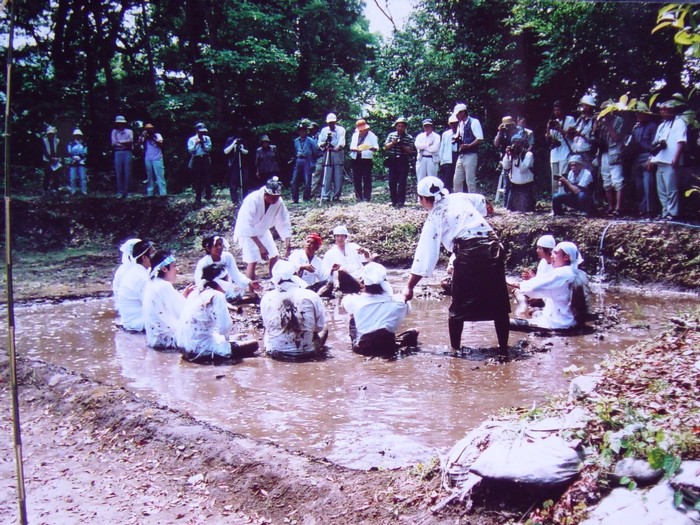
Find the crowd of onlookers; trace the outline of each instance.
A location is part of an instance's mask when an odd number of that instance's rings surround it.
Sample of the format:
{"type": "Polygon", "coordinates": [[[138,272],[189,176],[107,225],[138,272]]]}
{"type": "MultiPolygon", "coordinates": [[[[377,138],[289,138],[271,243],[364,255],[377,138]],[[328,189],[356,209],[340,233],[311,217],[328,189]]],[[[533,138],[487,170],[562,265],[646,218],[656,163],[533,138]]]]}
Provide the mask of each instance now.
{"type": "MultiPolygon", "coordinates": [[[[291,165],[291,201],[318,199],[322,202],[340,201],[346,170],[351,173],[356,201],[370,201],[376,156],[381,155],[386,172],[391,206],[404,206],[411,173],[415,173],[416,183],[428,176],[438,176],[449,191],[478,193],[477,172],[480,145],[485,141],[480,121],[469,113],[465,103],[457,103],[447,121],[447,128],[440,133],[431,119],[422,120],[422,131],[414,137],[408,131],[406,118],[395,118],[393,129],[382,143],[365,119],[358,119],[349,140],[335,113],[328,113],[324,127],[305,119],[299,122],[293,144],[293,158],[287,163],[282,162],[279,151],[267,135],[260,136],[257,148],[250,145],[240,128],[219,147],[226,160],[226,179],[232,201],[240,203],[245,195],[273,176],[282,176],[285,165],[291,165]]],[[[549,149],[549,164],[551,176],[552,213],[557,216],[569,207],[587,214],[602,206],[611,217],[629,213],[648,218],[675,219],[680,213],[679,170],[687,141],[687,125],[678,113],[681,105],[675,98],[657,105],[659,114],[655,115],[643,101],[637,101],[633,107],[620,110],[609,100],[598,107],[593,96],[581,97],[578,116],[567,115],[559,102],[555,102],[543,138],[549,149]]],[[[527,127],[524,117],[504,116],[492,142],[500,159],[500,175],[494,200],[512,211],[534,211],[536,200],[534,189],[535,133],[527,127]]],[[[122,115],[116,117],[111,135],[117,196],[123,199],[130,192],[135,150],[143,158],[147,196],[167,195],[162,137],[153,124],[147,124],[135,135],[122,115]]],[[[80,129],[75,129],[70,142],[64,148],[56,136],[56,128],[49,126],[42,140],[44,167],[44,191],[55,191],[65,178],[71,194],[87,193],[86,159],[88,152],[80,129]]],[[[212,161],[213,143],[205,124],[199,122],[186,144],[189,171],[197,205],[212,196],[212,161]]]]}

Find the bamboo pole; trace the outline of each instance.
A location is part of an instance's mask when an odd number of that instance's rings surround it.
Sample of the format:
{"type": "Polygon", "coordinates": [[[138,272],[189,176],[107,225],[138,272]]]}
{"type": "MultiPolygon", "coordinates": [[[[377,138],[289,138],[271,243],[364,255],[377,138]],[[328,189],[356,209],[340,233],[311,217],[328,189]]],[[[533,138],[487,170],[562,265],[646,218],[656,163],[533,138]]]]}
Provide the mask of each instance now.
{"type": "Polygon", "coordinates": [[[9,29],[6,78],[5,131],[4,135],[5,209],[5,249],[8,339],[8,347],[10,366],[11,402],[15,456],[18,505],[19,518],[18,522],[22,525],[27,525],[27,515],[23,465],[20,417],[17,378],[17,369],[15,339],[15,329],[12,262],[11,197],[10,156],[11,126],[11,86],[14,38],[15,8],[16,0],[10,0],[9,13],[9,29]]]}

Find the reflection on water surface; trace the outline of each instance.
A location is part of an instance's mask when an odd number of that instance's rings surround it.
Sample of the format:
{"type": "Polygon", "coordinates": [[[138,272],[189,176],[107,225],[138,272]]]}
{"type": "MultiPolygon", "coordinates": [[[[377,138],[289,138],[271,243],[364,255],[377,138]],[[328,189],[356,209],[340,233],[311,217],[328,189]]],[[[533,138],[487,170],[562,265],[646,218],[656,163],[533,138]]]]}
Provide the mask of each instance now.
{"type": "MultiPolygon", "coordinates": [[[[466,432],[503,407],[527,405],[544,400],[548,394],[565,391],[568,381],[561,369],[574,364],[588,371],[610,351],[623,348],[656,333],[666,325],[665,317],[698,305],[697,297],[673,295],[661,297],[617,290],[595,296],[595,308],[619,304],[623,324],[600,336],[553,337],[551,349],[532,358],[502,365],[444,356],[449,343],[446,324],[447,298],[413,301],[414,310],[405,325],[419,328],[422,351],[393,361],[367,359],[350,352],[346,315],[336,300],[329,304],[329,357],[323,361],[303,363],[278,362],[264,357],[251,358],[230,366],[202,366],[182,362],[177,354],[160,352],[147,348],[144,335],[124,333],[115,327],[112,300],[94,299],[58,304],[40,304],[16,308],[18,352],[81,372],[98,380],[127,387],[144,397],[238,433],[257,439],[273,441],[290,450],[300,450],[353,468],[394,467],[424,461],[445,451],[466,432]]],[[[466,324],[462,343],[472,347],[496,347],[492,323],[466,324]]],[[[544,340],[533,335],[511,333],[511,345],[524,338],[539,346],[544,340]]]]}

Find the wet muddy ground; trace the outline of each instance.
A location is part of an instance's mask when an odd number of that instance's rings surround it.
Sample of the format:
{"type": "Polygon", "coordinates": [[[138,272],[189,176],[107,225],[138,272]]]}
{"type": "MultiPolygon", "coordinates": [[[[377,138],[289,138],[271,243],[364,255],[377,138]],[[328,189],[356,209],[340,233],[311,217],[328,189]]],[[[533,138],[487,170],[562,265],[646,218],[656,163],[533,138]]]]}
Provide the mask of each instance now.
{"type": "MultiPolygon", "coordinates": [[[[445,314],[449,299],[436,293],[436,287],[425,287],[423,298],[413,300],[414,310],[405,324],[420,329],[420,350],[393,360],[365,358],[350,352],[346,316],[337,299],[327,302],[327,316],[330,328],[327,359],[303,363],[289,363],[258,357],[223,366],[203,366],[182,362],[177,353],[160,352],[147,348],[144,335],[124,333],[114,325],[115,315],[110,299],[90,299],[53,304],[36,304],[16,309],[19,353],[60,365],[106,383],[125,387],[146,399],[182,411],[224,429],[353,468],[391,468],[427,462],[443,452],[489,415],[506,408],[532,405],[566,389],[569,378],[562,370],[572,365],[589,372],[609,351],[623,348],[649,337],[667,324],[668,311],[677,312],[697,304],[696,295],[664,295],[595,287],[593,310],[603,313],[604,321],[592,335],[542,337],[535,334],[510,333],[514,360],[503,365],[495,362],[495,337],[491,323],[467,323],[462,341],[468,350],[458,357],[449,356],[445,314]]],[[[256,306],[247,306],[236,316],[240,330],[250,330],[250,318],[257,317],[256,306]]],[[[403,274],[394,270],[391,277],[395,288],[399,288],[403,274]]]]}

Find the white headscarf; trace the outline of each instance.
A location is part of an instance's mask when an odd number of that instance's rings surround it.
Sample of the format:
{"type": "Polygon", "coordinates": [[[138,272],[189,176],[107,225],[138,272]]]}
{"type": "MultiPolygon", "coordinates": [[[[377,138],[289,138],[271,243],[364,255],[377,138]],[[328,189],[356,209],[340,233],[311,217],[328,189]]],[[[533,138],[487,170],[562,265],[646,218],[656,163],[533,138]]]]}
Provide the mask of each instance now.
{"type": "Polygon", "coordinates": [[[432,176],[426,176],[417,184],[417,191],[418,195],[426,197],[434,197],[436,203],[449,194],[449,190],[444,188],[444,184],[438,177],[432,176]]]}
{"type": "Polygon", "coordinates": [[[132,252],[133,246],[142,240],[137,238],[133,238],[126,241],[121,245],[119,249],[122,253],[122,264],[130,263],[134,262],[134,257],[133,259],[132,252]]]}
{"type": "Polygon", "coordinates": [[[571,266],[574,271],[578,271],[578,265],[583,262],[583,258],[580,253],[577,247],[573,242],[564,241],[557,244],[555,248],[557,250],[561,250],[569,257],[571,266]]]}

